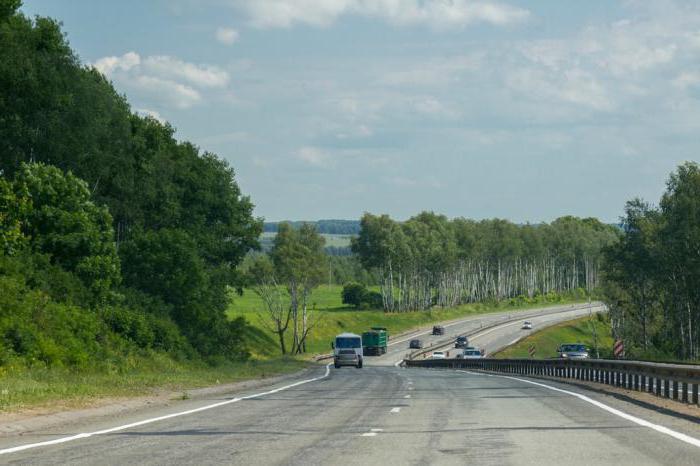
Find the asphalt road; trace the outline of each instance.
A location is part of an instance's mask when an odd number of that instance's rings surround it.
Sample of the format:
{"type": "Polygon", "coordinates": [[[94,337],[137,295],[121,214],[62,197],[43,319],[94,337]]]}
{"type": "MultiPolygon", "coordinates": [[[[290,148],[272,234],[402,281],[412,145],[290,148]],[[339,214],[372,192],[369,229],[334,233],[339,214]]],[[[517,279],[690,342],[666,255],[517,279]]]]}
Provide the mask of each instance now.
{"type": "Polygon", "coordinates": [[[365,358],[365,365],[393,365],[404,358],[412,351],[408,348],[410,340],[415,338],[421,340],[425,349],[448,350],[453,347],[456,336],[475,332],[479,333],[469,338],[469,344],[484,349],[489,354],[506,347],[518,339],[547,326],[573,319],[586,316],[590,313],[604,311],[604,306],[594,302],[590,307],[586,305],[571,305],[552,307],[527,311],[505,312],[474,316],[445,325],[445,335],[439,336],[430,335],[431,329],[425,329],[390,341],[387,353],[379,357],[365,358]],[[522,330],[521,326],[526,319],[533,323],[533,330],[522,330]],[[447,345],[441,345],[440,342],[447,342],[447,345]]]}
{"type": "MultiPolygon", "coordinates": [[[[659,464],[699,464],[700,453],[700,423],[669,416],[606,396],[550,381],[538,386],[529,380],[448,370],[408,369],[367,364],[363,369],[348,368],[336,369],[320,366],[301,378],[257,390],[206,399],[189,400],[120,417],[80,423],[25,435],[0,438],[0,464],[143,465],[216,464],[250,465],[255,464],[312,465],[459,464],[496,465],[511,464],[556,465],[587,464],[634,465],[659,464]],[[45,443],[25,450],[3,453],[8,448],[45,443]],[[635,416],[651,423],[644,427],[625,415],[635,416]],[[697,443],[681,440],[669,432],[687,435],[697,443]],[[553,387],[587,395],[586,400],[553,387]],[[672,430],[660,432],[649,426],[661,426],[672,430]]],[[[502,328],[482,331],[481,344],[496,346],[520,334],[519,325],[509,325],[502,328]]],[[[386,356],[373,362],[377,364],[393,359],[386,356]]]]}

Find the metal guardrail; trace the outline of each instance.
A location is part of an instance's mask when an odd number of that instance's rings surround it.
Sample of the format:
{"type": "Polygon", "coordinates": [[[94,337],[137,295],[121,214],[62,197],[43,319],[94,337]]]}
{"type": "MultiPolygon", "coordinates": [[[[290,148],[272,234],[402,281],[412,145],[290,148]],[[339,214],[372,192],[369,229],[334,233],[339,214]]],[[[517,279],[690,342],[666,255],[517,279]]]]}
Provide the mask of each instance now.
{"type": "Polygon", "coordinates": [[[404,360],[405,367],[464,369],[538,377],[569,379],[606,384],[631,390],[651,393],[657,396],[687,403],[699,405],[700,366],[658,363],[638,361],[583,359],[563,359],[541,360],[517,359],[466,359],[404,360]]]}

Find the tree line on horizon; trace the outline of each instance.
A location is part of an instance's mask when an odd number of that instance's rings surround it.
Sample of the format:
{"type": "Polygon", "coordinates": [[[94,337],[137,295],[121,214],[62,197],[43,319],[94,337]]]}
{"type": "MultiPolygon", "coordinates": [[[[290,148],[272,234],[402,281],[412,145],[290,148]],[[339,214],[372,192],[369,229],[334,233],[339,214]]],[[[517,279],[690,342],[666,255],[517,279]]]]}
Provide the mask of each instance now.
{"type": "Polygon", "coordinates": [[[502,219],[476,221],[462,218],[451,219],[429,212],[423,212],[404,222],[396,222],[386,215],[365,214],[361,220],[361,230],[358,237],[353,239],[352,248],[363,265],[377,274],[385,311],[398,312],[429,309],[434,306],[449,307],[472,302],[495,301],[522,296],[530,298],[539,295],[570,292],[581,288],[589,292],[599,286],[602,249],[618,240],[619,229],[591,218],[562,217],[550,223],[518,225],[502,219]]]}

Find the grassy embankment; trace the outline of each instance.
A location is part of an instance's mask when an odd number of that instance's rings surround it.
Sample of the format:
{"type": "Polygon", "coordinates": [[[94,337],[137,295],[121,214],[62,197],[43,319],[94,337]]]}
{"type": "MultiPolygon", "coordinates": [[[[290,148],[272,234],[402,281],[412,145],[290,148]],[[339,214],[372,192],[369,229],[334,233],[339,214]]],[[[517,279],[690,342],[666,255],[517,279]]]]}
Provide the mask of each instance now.
{"type": "MultiPolygon", "coordinates": [[[[341,285],[324,285],[314,290],[311,299],[312,319],[319,318],[318,323],[310,335],[307,347],[309,353],[324,353],[330,351],[330,343],[334,336],[345,331],[360,333],[374,326],[386,326],[391,335],[437,322],[486,313],[507,310],[522,310],[551,305],[557,305],[582,301],[581,298],[542,298],[530,301],[518,300],[511,300],[498,303],[486,303],[470,304],[448,309],[436,309],[424,312],[386,313],[380,310],[359,310],[343,305],[341,301],[341,285]]],[[[277,336],[264,326],[260,312],[265,310],[262,301],[250,290],[245,290],[243,296],[234,296],[228,312],[231,318],[243,316],[253,325],[249,337],[249,345],[255,357],[264,358],[276,357],[279,353],[277,336]]]]}
{"type": "MultiPolygon", "coordinates": [[[[262,303],[252,291],[246,290],[243,296],[235,296],[229,311],[230,317],[245,316],[252,325],[248,335],[248,342],[255,358],[250,362],[212,367],[203,363],[187,362],[176,362],[166,356],[158,354],[135,356],[119,367],[77,371],[59,368],[20,368],[4,367],[0,369],[0,413],[38,407],[70,408],[88,405],[98,398],[146,395],[156,390],[166,390],[181,393],[194,388],[276,375],[296,371],[308,364],[304,360],[280,356],[275,336],[262,325],[257,311],[264,309],[262,303]]],[[[314,291],[311,302],[320,320],[310,337],[308,348],[310,353],[329,352],[329,343],[335,335],[344,331],[361,332],[372,326],[386,326],[392,334],[433,323],[477,314],[507,310],[519,310],[540,306],[561,304],[575,301],[569,298],[554,302],[541,299],[535,302],[511,302],[467,305],[456,308],[397,314],[388,314],[378,310],[355,310],[342,304],[340,294],[342,287],[325,285],[314,291]]]]}
{"type": "Polygon", "coordinates": [[[178,397],[186,397],[187,390],[195,388],[270,376],[293,372],[307,366],[306,362],[290,358],[277,358],[265,361],[254,361],[243,363],[233,363],[212,367],[202,363],[180,363],[159,354],[147,357],[134,357],[126,366],[107,370],[86,371],[76,372],[59,368],[0,368],[0,413],[38,407],[47,407],[51,409],[74,408],[89,405],[99,398],[146,395],[151,394],[157,389],[176,392],[178,397]]]}
{"type": "Polygon", "coordinates": [[[533,344],[536,349],[535,359],[545,359],[557,356],[557,347],[563,343],[581,343],[587,345],[592,350],[592,357],[595,357],[593,325],[597,331],[600,356],[604,358],[611,355],[613,342],[610,325],[605,316],[591,318],[587,317],[566,322],[545,328],[532,334],[514,345],[496,354],[496,358],[529,358],[528,349],[533,344]]]}

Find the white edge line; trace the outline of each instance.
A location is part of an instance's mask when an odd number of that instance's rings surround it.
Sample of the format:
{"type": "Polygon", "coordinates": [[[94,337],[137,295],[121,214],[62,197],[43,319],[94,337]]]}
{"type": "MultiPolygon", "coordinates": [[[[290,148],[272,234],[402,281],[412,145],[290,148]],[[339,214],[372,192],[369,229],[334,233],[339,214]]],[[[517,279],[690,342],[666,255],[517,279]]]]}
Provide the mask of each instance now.
{"type": "Polygon", "coordinates": [[[0,450],[0,455],[12,453],[40,447],[54,445],[99,435],[111,433],[172,418],[191,414],[238,402],[242,400],[246,400],[268,395],[301,385],[327,378],[330,372],[330,363],[325,366],[326,371],[324,375],[317,377],[300,381],[268,391],[231,399],[221,402],[193,409],[144,420],[124,425],[102,430],[88,433],[82,433],[71,436],[56,439],[37,443],[27,444],[0,450]]]}
{"type": "MultiPolygon", "coordinates": [[[[645,420],[623,412],[617,409],[613,408],[598,401],[581,394],[540,383],[516,377],[500,375],[495,375],[489,374],[490,376],[504,378],[518,381],[534,385],[551,390],[571,395],[600,408],[612,414],[642,426],[647,427],[660,433],[667,435],[694,446],[700,448],[700,440],[660,425],[655,424],[645,420]]],[[[458,370],[458,372],[462,372],[474,375],[486,375],[468,371],[458,370]]]]}

